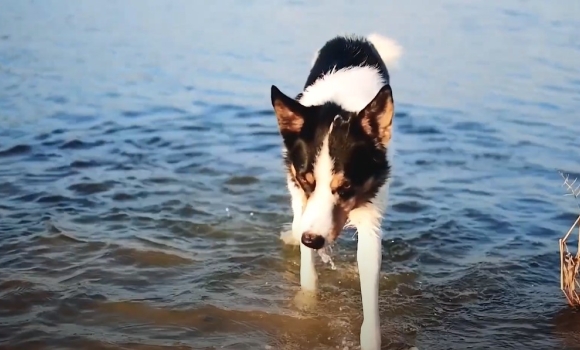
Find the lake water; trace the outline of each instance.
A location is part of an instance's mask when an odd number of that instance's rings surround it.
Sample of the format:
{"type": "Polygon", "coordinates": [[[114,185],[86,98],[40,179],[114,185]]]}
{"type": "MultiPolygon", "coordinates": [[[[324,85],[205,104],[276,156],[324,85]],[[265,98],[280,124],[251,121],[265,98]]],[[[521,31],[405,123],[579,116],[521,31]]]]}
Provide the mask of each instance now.
{"type": "Polygon", "coordinates": [[[580,315],[569,309],[559,288],[559,241],[580,211],[572,197],[566,197],[559,170],[580,177],[580,1],[564,1],[365,1],[239,1],[40,1],[6,0],[0,6],[0,349],[356,349],[362,317],[353,233],[345,232],[333,254],[337,269],[320,264],[321,294],[314,308],[303,310],[293,300],[299,289],[299,249],[283,245],[278,236],[292,220],[280,153],[281,143],[269,99],[271,83],[291,95],[300,92],[314,51],[336,34],[377,32],[397,39],[405,50],[399,67],[390,69],[396,104],[394,176],[385,222],[384,257],[380,298],[384,349],[580,349],[580,315]]]}

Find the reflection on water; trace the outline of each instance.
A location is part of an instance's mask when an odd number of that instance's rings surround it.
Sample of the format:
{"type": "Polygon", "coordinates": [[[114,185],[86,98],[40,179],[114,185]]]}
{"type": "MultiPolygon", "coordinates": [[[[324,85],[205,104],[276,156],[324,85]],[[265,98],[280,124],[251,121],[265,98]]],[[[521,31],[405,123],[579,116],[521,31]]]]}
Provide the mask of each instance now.
{"type": "Polygon", "coordinates": [[[320,263],[321,293],[315,301],[299,293],[299,253],[296,247],[283,245],[278,236],[292,221],[280,158],[280,141],[268,97],[270,84],[298,93],[313,53],[327,39],[336,33],[377,31],[398,39],[406,50],[400,66],[391,72],[397,105],[394,174],[386,220],[380,306],[384,349],[573,349],[580,345],[577,313],[567,309],[559,288],[557,240],[569,227],[577,210],[573,201],[563,196],[558,170],[580,175],[579,126],[576,113],[580,106],[580,38],[580,6],[571,0],[553,4],[538,1],[491,3],[448,0],[436,3],[421,1],[394,4],[335,2],[239,2],[195,4],[183,1],[98,2],[6,1],[0,16],[0,348],[16,349],[355,349],[362,320],[354,234],[346,231],[334,251],[335,270],[320,263]]]}

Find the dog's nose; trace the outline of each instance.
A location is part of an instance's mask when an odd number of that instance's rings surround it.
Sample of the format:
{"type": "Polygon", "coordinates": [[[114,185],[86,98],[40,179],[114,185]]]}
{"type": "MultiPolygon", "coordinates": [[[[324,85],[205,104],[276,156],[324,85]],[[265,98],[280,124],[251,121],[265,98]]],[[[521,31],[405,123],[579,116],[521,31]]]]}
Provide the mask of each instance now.
{"type": "Polygon", "coordinates": [[[302,234],[301,241],[304,245],[312,249],[313,249],[317,250],[322,248],[323,247],[325,243],[325,238],[320,235],[314,234],[307,232],[302,234]]]}

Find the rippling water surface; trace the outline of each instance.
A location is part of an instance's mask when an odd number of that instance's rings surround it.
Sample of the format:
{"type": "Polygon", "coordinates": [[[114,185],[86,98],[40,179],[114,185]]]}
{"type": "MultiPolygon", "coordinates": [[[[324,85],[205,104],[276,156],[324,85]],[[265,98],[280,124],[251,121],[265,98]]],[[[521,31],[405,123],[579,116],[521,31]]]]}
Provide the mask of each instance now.
{"type": "Polygon", "coordinates": [[[406,50],[400,65],[391,74],[397,104],[394,173],[385,230],[381,304],[384,349],[570,349],[580,347],[580,316],[568,309],[559,288],[558,238],[569,228],[578,210],[571,197],[564,197],[559,170],[580,176],[580,4],[576,1],[408,1],[404,2],[282,1],[157,2],[153,1],[2,1],[0,28],[0,348],[11,349],[355,349],[362,315],[355,256],[356,238],[347,231],[335,251],[336,271],[320,264],[321,297],[312,308],[303,309],[293,299],[299,289],[299,252],[278,239],[292,218],[280,158],[280,141],[268,98],[271,83],[292,95],[300,91],[314,51],[332,36],[346,32],[367,33],[375,31],[397,38],[406,50]]]}

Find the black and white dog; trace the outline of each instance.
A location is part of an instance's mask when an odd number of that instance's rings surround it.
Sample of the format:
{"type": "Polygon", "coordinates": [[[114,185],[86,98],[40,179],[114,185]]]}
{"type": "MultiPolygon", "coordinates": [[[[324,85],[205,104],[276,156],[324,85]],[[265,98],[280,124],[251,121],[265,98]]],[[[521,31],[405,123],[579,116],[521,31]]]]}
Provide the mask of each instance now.
{"type": "Polygon", "coordinates": [[[379,350],[381,343],[378,297],[379,293],[379,275],[382,261],[381,222],[386,203],[390,173],[390,166],[387,153],[393,130],[394,102],[386,64],[395,64],[403,51],[395,41],[376,34],[365,37],[337,37],[329,41],[317,52],[303,90],[295,99],[287,96],[275,86],[271,86],[271,99],[284,145],[283,152],[287,173],[287,183],[292,200],[293,218],[291,234],[284,241],[300,245],[301,258],[300,281],[302,290],[316,291],[318,279],[314,263],[315,252],[335,241],[345,226],[355,227],[358,233],[357,259],[360,281],[364,319],[361,329],[360,340],[362,350],[379,350]]]}

